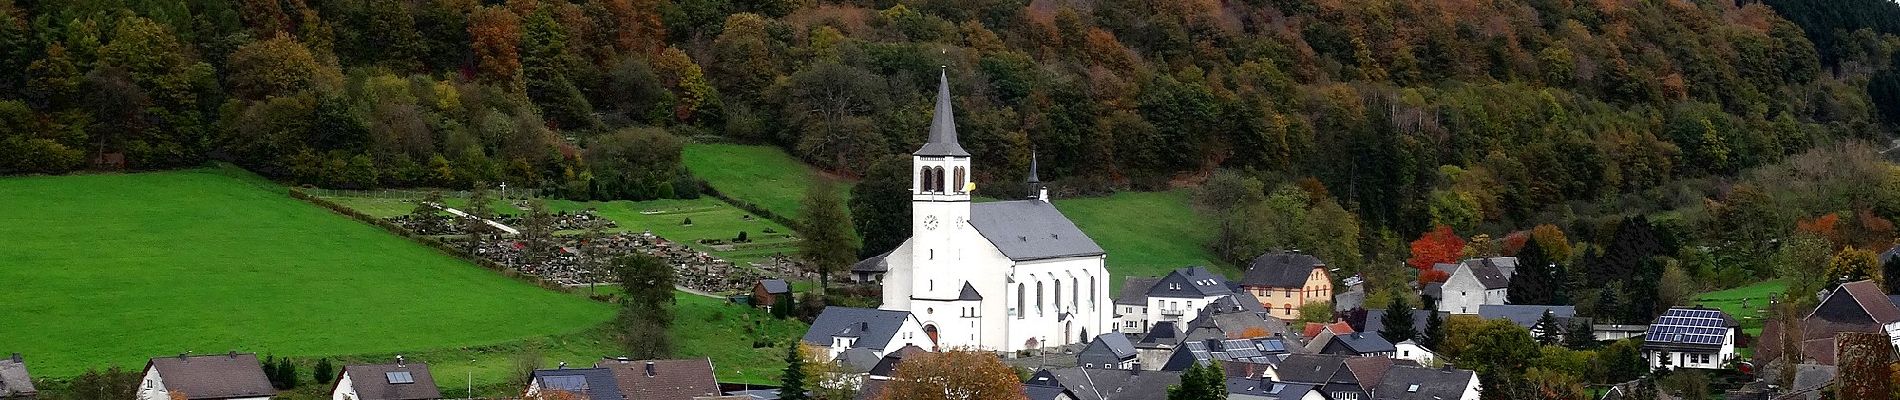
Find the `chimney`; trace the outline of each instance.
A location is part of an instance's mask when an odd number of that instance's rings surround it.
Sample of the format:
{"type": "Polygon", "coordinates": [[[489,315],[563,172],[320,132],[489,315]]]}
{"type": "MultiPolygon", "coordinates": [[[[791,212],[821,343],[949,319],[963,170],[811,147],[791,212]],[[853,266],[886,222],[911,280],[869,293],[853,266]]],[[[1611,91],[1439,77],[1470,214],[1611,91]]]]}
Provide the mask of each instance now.
{"type": "Polygon", "coordinates": [[[397,367],[402,367],[405,365],[405,361],[404,356],[400,355],[396,355],[396,363],[397,367]]]}
{"type": "Polygon", "coordinates": [[[650,378],[656,376],[656,369],[654,361],[647,361],[645,364],[646,376],[650,378]]]}

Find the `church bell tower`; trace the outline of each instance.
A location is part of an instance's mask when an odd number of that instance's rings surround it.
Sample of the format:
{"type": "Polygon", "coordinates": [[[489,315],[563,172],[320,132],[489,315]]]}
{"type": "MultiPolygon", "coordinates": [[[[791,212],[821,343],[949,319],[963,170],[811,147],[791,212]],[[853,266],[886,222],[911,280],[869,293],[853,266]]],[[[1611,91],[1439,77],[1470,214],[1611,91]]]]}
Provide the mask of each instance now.
{"type": "Polygon", "coordinates": [[[971,192],[975,189],[972,177],[970,154],[958,143],[947,76],[940,72],[940,81],[927,143],[913,153],[912,218],[912,297],[920,299],[955,299],[961,286],[954,267],[961,258],[961,240],[975,236],[973,228],[969,226],[971,192]]]}

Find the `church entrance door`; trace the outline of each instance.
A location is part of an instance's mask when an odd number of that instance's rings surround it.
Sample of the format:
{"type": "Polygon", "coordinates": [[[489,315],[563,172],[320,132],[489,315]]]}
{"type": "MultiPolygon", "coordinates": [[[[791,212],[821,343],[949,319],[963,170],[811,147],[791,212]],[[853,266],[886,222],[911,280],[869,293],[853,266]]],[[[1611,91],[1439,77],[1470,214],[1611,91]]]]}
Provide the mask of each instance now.
{"type": "Polygon", "coordinates": [[[939,337],[938,328],[933,324],[927,325],[923,328],[932,345],[932,352],[939,351],[938,343],[939,337]]]}

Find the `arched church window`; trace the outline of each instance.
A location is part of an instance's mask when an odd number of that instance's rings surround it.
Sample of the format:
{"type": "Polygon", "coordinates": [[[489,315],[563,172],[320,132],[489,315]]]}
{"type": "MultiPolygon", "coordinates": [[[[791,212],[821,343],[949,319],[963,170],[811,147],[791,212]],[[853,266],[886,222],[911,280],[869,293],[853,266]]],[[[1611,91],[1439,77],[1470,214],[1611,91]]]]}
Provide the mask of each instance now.
{"type": "Polygon", "coordinates": [[[1054,291],[1051,303],[1059,313],[1061,309],[1060,301],[1062,292],[1062,285],[1059,279],[1058,279],[1053,282],[1054,291]]]}
{"type": "Polygon", "coordinates": [[[966,174],[965,167],[958,166],[954,168],[954,177],[952,190],[958,193],[963,193],[965,190],[966,174]]]}
{"type": "Polygon", "coordinates": [[[1091,285],[1089,285],[1090,295],[1090,309],[1093,310],[1096,308],[1097,289],[1098,284],[1096,276],[1090,276],[1091,285]]]}
{"type": "Polygon", "coordinates": [[[1077,278],[1071,277],[1071,284],[1072,290],[1070,307],[1075,308],[1079,308],[1079,294],[1081,291],[1081,287],[1079,286],[1077,278]]]}
{"type": "Polygon", "coordinates": [[[1038,281],[1037,286],[1035,308],[1040,317],[1042,314],[1044,303],[1044,290],[1042,282],[1038,281]]]}
{"type": "Polygon", "coordinates": [[[919,169],[918,183],[918,187],[917,189],[919,193],[924,193],[929,192],[932,186],[930,182],[931,176],[931,171],[930,167],[924,167],[919,169]]]}
{"type": "Polygon", "coordinates": [[[1027,310],[1025,307],[1025,303],[1026,295],[1025,290],[1026,284],[1018,283],[1018,290],[1016,298],[1017,299],[1016,316],[1020,319],[1024,318],[1027,310]]]}
{"type": "Polygon", "coordinates": [[[941,193],[946,192],[946,175],[943,167],[935,167],[934,169],[936,176],[934,181],[935,183],[935,191],[941,193]]]}

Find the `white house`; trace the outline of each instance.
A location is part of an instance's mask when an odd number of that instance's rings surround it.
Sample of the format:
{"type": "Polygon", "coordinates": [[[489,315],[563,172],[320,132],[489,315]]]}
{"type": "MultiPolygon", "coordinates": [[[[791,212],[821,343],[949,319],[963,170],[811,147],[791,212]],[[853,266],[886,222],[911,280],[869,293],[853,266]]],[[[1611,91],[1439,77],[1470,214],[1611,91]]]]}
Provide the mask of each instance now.
{"type": "Polygon", "coordinates": [[[1208,271],[1205,267],[1178,268],[1154,283],[1146,292],[1146,314],[1143,319],[1150,323],[1168,321],[1182,325],[1194,319],[1199,310],[1216,301],[1231,296],[1235,293],[1223,276],[1208,271]]]}
{"type": "Polygon", "coordinates": [[[1735,320],[1719,310],[1696,308],[1671,308],[1651,323],[1644,339],[1642,350],[1651,368],[1676,368],[1721,369],[1729,361],[1736,357],[1736,335],[1739,325],[1735,320]]]}
{"type": "Polygon", "coordinates": [[[1150,328],[1149,312],[1147,292],[1161,278],[1155,277],[1127,277],[1124,281],[1120,294],[1114,298],[1114,317],[1117,325],[1111,331],[1124,333],[1141,334],[1147,332],[1150,328]]]}
{"type": "Polygon", "coordinates": [[[367,365],[346,365],[336,379],[332,389],[331,400],[433,400],[442,398],[438,388],[427,365],[423,363],[407,363],[399,355],[394,364],[367,365]]]}
{"type": "MultiPolygon", "coordinates": [[[[947,77],[942,75],[928,142],[913,154],[912,236],[877,262],[859,262],[863,265],[882,266],[882,309],[908,312],[916,316],[933,343],[925,348],[971,347],[1003,352],[1080,343],[1113,328],[1114,305],[1110,301],[1104,251],[1050,203],[1046,190],[1039,189],[1033,158],[1028,180],[1037,195],[1032,199],[973,203],[972,158],[958,143],[947,77]]],[[[853,271],[875,276],[876,271],[853,271]]]]}
{"type": "Polygon", "coordinates": [[[901,311],[831,306],[824,309],[814,321],[803,338],[802,342],[827,350],[827,359],[836,359],[848,349],[867,349],[876,357],[881,357],[906,346],[928,347],[932,344],[923,326],[913,314],[901,311]]]}
{"type": "Polygon", "coordinates": [[[1507,303],[1509,283],[1517,262],[1514,257],[1469,258],[1457,264],[1436,264],[1433,269],[1446,272],[1449,276],[1440,289],[1439,310],[1455,314],[1477,314],[1481,305],[1499,305],[1507,303]]]}
{"type": "Polygon", "coordinates": [[[1437,365],[1436,362],[1438,357],[1436,353],[1409,339],[1396,344],[1395,345],[1396,352],[1391,358],[1409,360],[1416,362],[1420,365],[1429,367],[1437,365]]]}
{"type": "Polygon", "coordinates": [[[227,354],[198,356],[183,354],[173,357],[152,358],[148,362],[137,392],[138,400],[172,400],[174,392],[186,399],[254,400],[269,399],[276,393],[255,354],[231,352],[227,354]]]}

